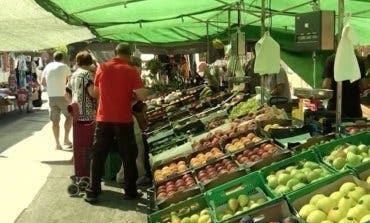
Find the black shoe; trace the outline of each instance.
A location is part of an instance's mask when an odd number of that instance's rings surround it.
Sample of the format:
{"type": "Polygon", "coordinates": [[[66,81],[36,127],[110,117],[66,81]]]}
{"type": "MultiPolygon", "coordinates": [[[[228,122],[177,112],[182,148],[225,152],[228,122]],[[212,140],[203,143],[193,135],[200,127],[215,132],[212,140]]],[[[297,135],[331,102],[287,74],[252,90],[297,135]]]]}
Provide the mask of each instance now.
{"type": "Polygon", "coordinates": [[[123,196],[124,199],[127,200],[134,200],[142,197],[143,195],[143,193],[141,192],[135,192],[137,193],[132,195],[130,194],[126,194],[126,192],[123,196]]]}
{"type": "MultiPolygon", "coordinates": [[[[87,189],[84,198],[85,201],[92,204],[97,202],[98,201],[98,197],[97,195],[99,192],[95,192],[91,191],[92,190],[87,189]]],[[[101,192],[100,190],[100,192],[100,194],[101,192]]]]}

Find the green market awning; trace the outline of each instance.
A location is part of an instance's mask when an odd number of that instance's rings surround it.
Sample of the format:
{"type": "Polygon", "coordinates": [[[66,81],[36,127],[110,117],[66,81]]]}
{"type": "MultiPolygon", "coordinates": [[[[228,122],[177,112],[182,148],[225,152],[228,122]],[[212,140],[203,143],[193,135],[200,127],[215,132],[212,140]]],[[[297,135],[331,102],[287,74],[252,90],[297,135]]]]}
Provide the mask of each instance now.
{"type": "MultiPolygon", "coordinates": [[[[36,2],[56,16],[73,25],[86,26],[99,38],[124,41],[159,44],[182,42],[205,42],[207,34],[206,21],[209,25],[208,34],[212,36],[225,32],[228,28],[229,17],[232,26],[237,23],[237,7],[239,2],[242,10],[241,21],[242,25],[259,27],[261,23],[259,18],[261,14],[261,0],[190,0],[186,1],[164,0],[82,0],[75,1],[66,0],[36,0],[36,2]]],[[[312,11],[312,1],[306,0],[266,0],[266,8],[271,9],[266,13],[272,12],[272,24],[269,23],[269,17],[266,21],[267,25],[271,25],[273,30],[280,30],[290,34],[294,32],[294,14],[312,11]]],[[[345,0],[345,11],[352,14],[351,24],[359,34],[360,42],[364,44],[370,44],[370,31],[368,27],[370,20],[370,2],[362,0],[345,0]]],[[[337,10],[338,0],[321,0],[320,5],[321,10],[337,10]]],[[[260,29],[246,30],[248,36],[260,36],[260,29]]]]}

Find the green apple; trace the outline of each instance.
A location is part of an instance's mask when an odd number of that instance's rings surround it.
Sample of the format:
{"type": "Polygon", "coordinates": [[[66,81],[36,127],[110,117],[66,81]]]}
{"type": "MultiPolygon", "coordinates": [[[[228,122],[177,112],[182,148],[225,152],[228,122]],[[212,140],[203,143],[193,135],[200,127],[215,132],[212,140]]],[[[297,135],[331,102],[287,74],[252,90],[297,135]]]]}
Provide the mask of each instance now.
{"type": "Polygon", "coordinates": [[[303,206],[299,211],[299,215],[304,219],[306,219],[310,213],[314,211],[315,210],[317,210],[316,206],[312,204],[307,204],[303,206]]]}
{"type": "Polygon", "coordinates": [[[302,171],[300,171],[306,175],[312,171],[310,168],[302,168],[302,171]]]}
{"type": "Polygon", "coordinates": [[[306,184],[304,183],[299,183],[294,186],[292,188],[293,191],[300,189],[306,186],[306,184]]]}
{"type": "Polygon", "coordinates": [[[222,218],[222,220],[225,220],[230,218],[234,216],[230,214],[225,214],[222,218]]]}
{"type": "Polygon", "coordinates": [[[239,205],[239,204],[238,200],[234,198],[230,198],[228,201],[228,207],[233,213],[238,209],[239,205]]]}
{"type": "Polygon", "coordinates": [[[308,168],[312,170],[313,169],[317,168],[319,165],[320,164],[311,161],[307,161],[303,166],[304,168],[308,168]]]}
{"type": "Polygon", "coordinates": [[[315,210],[311,212],[308,216],[306,220],[307,223],[322,223],[322,221],[326,220],[326,216],[327,217],[325,213],[320,210],[315,210]]]}
{"type": "Polygon", "coordinates": [[[321,199],[325,198],[326,196],[322,194],[317,194],[315,195],[311,198],[309,203],[316,206],[316,203],[321,199]]]}
{"type": "Polygon", "coordinates": [[[342,185],[339,190],[339,191],[343,192],[343,194],[347,195],[349,191],[350,191],[357,186],[355,183],[351,182],[347,182],[343,184],[342,185]]]}
{"type": "Polygon", "coordinates": [[[284,185],[279,185],[275,188],[274,192],[275,191],[279,194],[284,194],[290,192],[290,188],[284,185]]]}
{"type": "Polygon", "coordinates": [[[271,175],[267,178],[268,184],[268,186],[273,189],[277,187],[278,185],[278,179],[275,175],[271,175]]]}
{"type": "Polygon", "coordinates": [[[362,217],[368,214],[369,212],[369,210],[363,205],[357,205],[349,209],[349,211],[347,213],[347,217],[351,217],[357,220],[358,221],[360,221],[362,217]]]}
{"type": "Polygon", "coordinates": [[[321,176],[321,174],[317,172],[313,171],[312,171],[307,174],[307,179],[310,183],[311,182],[320,178],[321,176]]]}
{"type": "Polygon", "coordinates": [[[327,214],[328,214],[328,212],[336,206],[336,204],[335,200],[334,200],[329,197],[325,197],[320,199],[316,202],[316,207],[320,210],[321,210],[327,214]]]}
{"type": "Polygon", "coordinates": [[[199,215],[198,214],[194,214],[190,217],[191,223],[198,223],[199,217],[199,215]]]}
{"type": "Polygon", "coordinates": [[[363,195],[358,201],[358,204],[361,204],[365,206],[370,210],[370,194],[365,194],[367,195],[363,195]]]}
{"type": "Polygon", "coordinates": [[[355,201],[357,202],[362,196],[366,194],[366,190],[364,188],[360,187],[355,187],[355,188],[348,192],[347,196],[351,198],[355,201]]]}
{"type": "Polygon", "coordinates": [[[329,220],[325,220],[320,223],[336,223],[334,222],[329,220]]]}
{"type": "Polygon", "coordinates": [[[338,203],[338,207],[342,210],[348,210],[357,204],[356,203],[353,199],[352,199],[347,196],[345,196],[341,198],[338,203]]]}
{"type": "Polygon", "coordinates": [[[245,212],[251,209],[247,206],[246,206],[244,207],[243,208],[243,212],[245,212]]]}
{"type": "Polygon", "coordinates": [[[358,154],[360,151],[358,147],[354,145],[351,145],[346,148],[347,154],[350,153],[358,154]]]}
{"type": "Polygon", "coordinates": [[[294,177],[298,179],[301,183],[307,183],[308,182],[307,179],[306,175],[304,173],[300,172],[301,173],[297,173],[294,177]]]}
{"type": "Polygon", "coordinates": [[[248,205],[250,201],[250,199],[247,195],[243,194],[240,194],[238,198],[239,206],[243,208],[244,207],[248,205]]]}
{"type": "Polygon", "coordinates": [[[296,185],[301,182],[296,178],[295,179],[294,177],[290,179],[287,183],[287,187],[289,187],[291,189],[296,185]]]}
{"type": "Polygon", "coordinates": [[[340,199],[344,196],[344,193],[340,191],[336,191],[332,193],[331,193],[329,197],[336,201],[338,203],[340,199]]]}
{"type": "Polygon", "coordinates": [[[355,153],[349,152],[348,151],[346,161],[348,165],[353,167],[355,166],[359,166],[357,165],[361,164],[362,158],[362,156],[354,154],[355,153]]]}
{"type": "Polygon", "coordinates": [[[356,147],[358,148],[360,152],[368,152],[369,149],[367,145],[363,144],[361,144],[356,147]]]}
{"type": "Polygon", "coordinates": [[[366,214],[368,215],[363,216],[359,222],[360,223],[366,223],[370,222],[370,214],[366,214]]]}
{"type": "Polygon", "coordinates": [[[289,166],[284,169],[290,172],[293,170],[297,169],[297,167],[295,166],[289,166]]]}
{"type": "Polygon", "coordinates": [[[186,217],[182,219],[181,222],[182,223],[192,223],[192,222],[190,218],[191,217],[186,217]]]}
{"type": "Polygon", "coordinates": [[[297,169],[292,169],[290,172],[291,177],[292,176],[296,176],[295,175],[301,172],[297,169]]]}
{"type": "Polygon", "coordinates": [[[258,199],[254,202],[260,205],[266,202],[268,200],[264,197],[262,197],[258,199]]]}
{"type": "Polygon", "coordinates": [[[275,175],[278,176],[282,174],[289,174],[289,171],[288,171],[284,169],[280,169],[282,170],[278,170],[275,175]]]}
{"type": "Polygon", "coordinates": [[[200,212],[200,215],[210,215],[210,213],[209,209],[206,208],[204,209],[200,212]]]}
{"type": "Polygon", "coordinates": [[[333,221],[334,222],[338,222],[342,219],[346,217],[346,214],[347,210],[342,210],[338,208],[340,207],[335,207],[328,212],[327,220],[333,221]]]}
{"type": "Polygon", "coordinates": [[[337,170],[341,170],[343,167],[344,169],[344,167],[346,163],[346,159],[341,157],[334,159],[333,164],[332,164],[335,169],[337,170]]]}
{"type": "Polygon", "coordinates": [[[359,222],[355,219],[350,217],[345,218],[341,219],[338,223],[357,223],[359,222]]]}
{"type": "Polygon", "coordinates": [[[286,185],[289,179],[290,179],[290,175],[285,173],[283,173],[279,175],[278,178],[278,184],[281,185],[286,185]]]}

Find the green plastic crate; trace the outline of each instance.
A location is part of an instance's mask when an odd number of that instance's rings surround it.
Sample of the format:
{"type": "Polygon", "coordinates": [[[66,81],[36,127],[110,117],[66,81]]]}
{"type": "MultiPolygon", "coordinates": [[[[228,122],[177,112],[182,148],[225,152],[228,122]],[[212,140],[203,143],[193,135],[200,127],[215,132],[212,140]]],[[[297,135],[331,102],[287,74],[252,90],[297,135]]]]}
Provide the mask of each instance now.
{"type": "Polygon", "coordinates": [[[176,212],[180,218],[189,217],[194,214],[199,214],[199,212],[206,208],[208,208],[206,201],[203,195],[197,195],[197,196],[190,198],[187,200],[178,203],[162,210],[155,212],[149,216],[149,223],[162,223],[171,222],[171,212],[176,212]]]}
{"type": "MultiPolygon", "coordinates": [[[[273,189],[268,186],[267,183],[266,177],[271,173],[292,165],[296,165],[298,162],[303,161],[311,161],[319,164],[322,168],[326,170],[332,175],[335,171],[328,167],[322,164],[321,163],[317,155],[312,151],[306,151],[286,159],[280,161],[269,166],[262,168],[260,171],[263,181],[266,185],[266,187],[270,194],[271,194],[276,198],[282,196],[282,194],[279,194],[273,191],[273,189]]],[[[325,177],[310,183],[305,186],[304,188],[310,185],[313,185],[320,184],[325,181],[325,177]]],[[[296,190],[297,191],[301,190],[303,188],[296,190]]],[[[291,193],[290,191],[288,194],[291,193]]]]}
{"type": "Polygon", "coordinates": [[[121,159],[118,153],[119,152],[110,152],[107,157],[105,164],[104,180],[109,181],[115,180],[116,179],[116,175],[119,171],[121,167],[122,163],[121,159]]]}
{"type": "Polygon", "coordinates": [[[297,214],[302,207],[306,204],[308,204],[310,200],[314,195],[319,194],[323,194],[329,196],[333,191],[338,191],[341,185],[346,182],[353,182],[363,187],[367,187],[365,185],[366,183],[361,181],[355,177],[354,172],[349,170],[344,171],[336,173],[328,178],[323,182],[314,186],[308,187],[303,188],[303,189],[287,195],[287,199],[293,210],[297,214]]]}
{"type": "Polygon", "coordinates": [[[271,194],[269,194],[265,185],[259,173],[254,171],[253,173],[246,175],[228,182],[224,184],[210,190],[204,193],[206,201],[211,210],[213,222],[219,223],[220,222],[232,222],[232,218],[233,219],[257,209],[267,206],[275,202],[271,197],[271,194]],[[217,219],[217,209],[226,204],[230,198],[236,198],[242,194],[246,194],[250,196],[257,194],[267,198],[266,202],[259,206],[251,209],[239,215],[235,215],[234,217],[227,220],[221,220],[217,219]]]}
{"type": "MultiPolygon", "coordinates": [[[[347,143],[358,145],[362,143],[366,145],[370,145],[370,132],[361,132],[361,133],[343,138],[341,138],[331,142],[325,143],[316,147],[314,150],[315,152],[319,157],[322,163],[329,166],[331,168],[336,171],[338,171],[328,163],[324,161],[324,157],[328,156],[337,146],[347,143]]],[[[363,163],[355,167],[348,167],[347,165],[345,169],[351,169],[355,170],[357,174],[365,170],[370,169],[370,161],[363,163]]]]}

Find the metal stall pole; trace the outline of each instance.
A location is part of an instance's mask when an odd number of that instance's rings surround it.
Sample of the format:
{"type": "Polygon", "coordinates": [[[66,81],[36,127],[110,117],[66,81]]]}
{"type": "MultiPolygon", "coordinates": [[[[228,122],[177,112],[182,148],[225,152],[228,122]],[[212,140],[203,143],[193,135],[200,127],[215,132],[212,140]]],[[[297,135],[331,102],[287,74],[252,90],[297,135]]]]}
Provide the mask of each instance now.
{"type": "Polygon", "coordinates": [[[210,56],[209,58],[210,51],[209,36],[209,23],[207,20],[206,24],[206,28],[207,42],[207,52],[206,63],[208,64],[210,61],[210,56]]]}
{"type": "MultiPolygon", "coordinates": [[[[265,20],[266,16],[265,5],[265,0],[261,0],[261,38],[264,35],[265,31],[265,20]]],[[[264,74],[260,74],[261,80],[260,79],[261,99],[261,104],[262,106],[265,102],[265,76],[264,74]]],[[[256,58],[256,55],[255,56],[256,58]]]]}
{"type": "MultiPolygon", "coordinates": [[[[340,82],[337,82],[337,87],[336,110],[336,133],[339,133],[339,125],[341,124],[342,108],[342,81],[338,81],[340,82]]],[[[343,28],[343,23],[344,9],[345,11],[344,4],[344,0],[338,0],[338,37],[337,42],[339,43],[341,36],[343,28]]]]}

